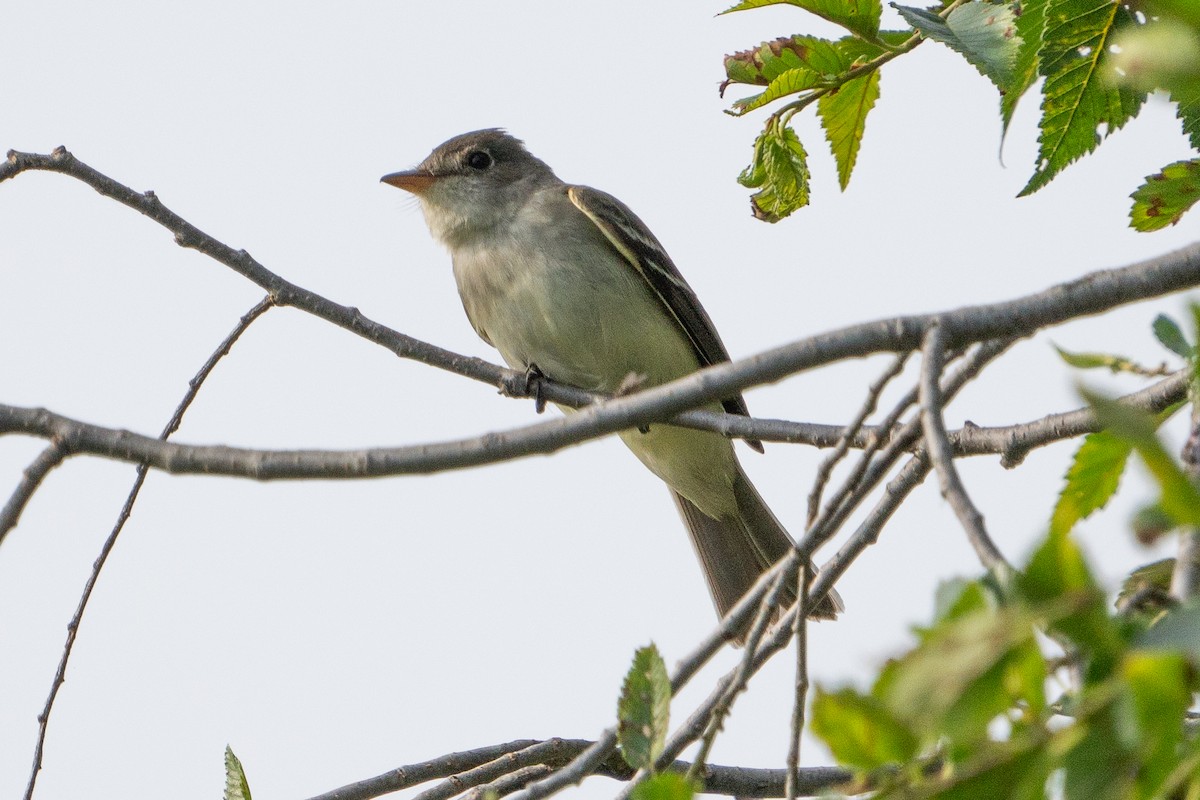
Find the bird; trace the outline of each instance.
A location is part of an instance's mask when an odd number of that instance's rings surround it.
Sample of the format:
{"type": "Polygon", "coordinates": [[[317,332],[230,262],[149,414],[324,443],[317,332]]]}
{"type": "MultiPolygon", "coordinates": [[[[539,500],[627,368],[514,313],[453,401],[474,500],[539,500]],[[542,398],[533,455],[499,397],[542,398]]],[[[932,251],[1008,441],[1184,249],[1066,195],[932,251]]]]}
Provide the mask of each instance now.
{"type": "MultiPolygon", "coordinates": [[[[515,370],[596,392],[614,394],[665,383],[731,359],[708,313],[656,237],[634,212],[614,196],[590,187],[565,183],[518,139],[498,127],[459,134],[436,147],[416,168],[383,175],[381,181],[417,196],[431,235],[448,249],[461,301],[473,329],[515,370]]],[[[789,552],[794,542],[744,472],[730,439],[713,432],[656,424],[618,434],[635,456],[668,486],[702,567],[718,615],[723,618],[765,570],[789,552]]],[[[808,613],[815,619],[833,619],[844,607],[833,590],[808,613]]],[[[705,408],[749,416],[746,404],[740,393],[705,408]]],[[[762,444],[751,440],[750,446],[761,452],[762,444]]]]}

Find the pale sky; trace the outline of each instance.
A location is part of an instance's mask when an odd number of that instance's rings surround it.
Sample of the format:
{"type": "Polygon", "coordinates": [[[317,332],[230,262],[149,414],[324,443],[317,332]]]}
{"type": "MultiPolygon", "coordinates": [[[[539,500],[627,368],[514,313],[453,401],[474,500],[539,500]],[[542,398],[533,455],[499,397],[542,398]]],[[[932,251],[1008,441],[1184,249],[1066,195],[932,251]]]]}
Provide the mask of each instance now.
{"type": "MultiPolygon", "coordinates": [[[[1013,298],[1086,273],[1162,253],[1195,239],[1200,214],[1159,235],[1127,229],[1128,196],[1150,172],[1190,154],[1169,106],[1155,99],[1137,120],[1033,198],[1015,199],[1035,161],[1037,97],[1022,101],[1001,161],[996,93],[969,65],[933,43],[888,65],[849,191],[843,194],[813,115],[796,119],[814,168],[813,206],[774,227],[753,220],[737,177],[764,116],[733,120],[716,94],[723,55],[790,32],[831,33],[814,18],[788,7],[715,18],[722,3],[313,3],[99,4],[64,0],[51,11],[30,6],[7,13],[0,147],[45,152],[60,144],[114,179],[157,195],[189,221],[291,280],[407,333],[456,351],[498,360],[464,319],[445,255],[430,239],[414,203],[377,179],[414,164],[448,136],[481,127],[505,126],[566,180],[597,186],[625,200],[658,235],[705,304],[735,358],[863,320],[1013,298]]],[[[219,797],[226,743],[243,759],[256,798],[301,798],[440,754],[523,737],[594,737],[612,722],[621,678],[635,649],[653,639],[671,665],[716,623],[701,575],[666,490],[612,438],[542,458],[434,476],[351,482],[272,483],[153,474],[98,586],[51,723],[38,797],[219,797]]],[[[177,247],[158,225],[63,176],[35,172],[0,186],[0,399],[156,436],[202,361],[262,293],[225,267],[177,247]]],[[[271,310],[215,371],[176,439],[267,447],[365,447],[442,441],[536,422],[531,402],[502,399],[489,387],[406,361],[302,313],[271,310]]],[[[18,796],[27,779],[37,723],[79,592],[135,474],[129,465],[76,457],[49,478],[0,552],[0,796],[18,796]]],[[[841,620],[812,627],[811,672],[823,686],[864,681],[909,643],[909,626],[928,620],[937,581],[981,569],[931,478],[838,585],[848,608],[841,620]]],[[[1056,330],[1017,347],[948,410],[948,423],[1008,424],[1077,406],[1075,379],[1049,344],[1163,360],[1148,325],[1160,311],[1182,318],[1183,298],[1171,297],[1056,330]]],[[[1073,445],[1055,446],[1008,473],[991,457],[960,464],[965,480],[1004,553],[1020,563],[1043,530],[1073,445]]],[[[786,749],[791,658],[768,666],[739,703],[711,758],[716,763],[781,767],[786,749]]],[[[883,359],[817,371],[746,395],[755,415],[844,423],[883,359]]],[[[797,532],[819,452],[779,444],[741,458],[777,514],[797,532]]],[[[1149,491],[1135,480],[1112,508],[1078,530],[1105,581],[1169,552],[1131,545],[1126,519],[1149,491]]],[[[0,495],[6,496],[42,442],[0,438],[0,495]]],[[[728,651],[675,702],[680,721],[738,655],[728,651]]],[[[595,778],[575,796],[607,797],[617,784],[595,778]]],[[[808,740],[804,765],[829,764],[829,756],[808,740]]],[[[1094,385],[1133,387],[1095,374],[1094,385]]]]}

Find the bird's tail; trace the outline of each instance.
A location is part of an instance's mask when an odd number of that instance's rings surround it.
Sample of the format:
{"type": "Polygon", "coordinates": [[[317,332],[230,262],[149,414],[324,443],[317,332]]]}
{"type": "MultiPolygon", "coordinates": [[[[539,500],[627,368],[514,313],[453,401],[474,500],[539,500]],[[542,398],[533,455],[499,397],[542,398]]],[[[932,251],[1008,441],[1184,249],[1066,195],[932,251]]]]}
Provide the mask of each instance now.
{"type": "MultiPolygon", "coordinates": [[[[739,466],[735,478],[734,489],[738,510],[738,515],[716,519],[705,514],[689,501],[677,493],[672,494],[687,528],[705,574],[717,612],[722,618],[769,567],[782,558],[793,546],[792,540],[739,466]]],[[[811,619],[832,619],[845,608],[836,591],[832,591],[808,613],[811,619]]],[[[795,588],[786,587],[783,606],[795,601],[795,588]]]]}

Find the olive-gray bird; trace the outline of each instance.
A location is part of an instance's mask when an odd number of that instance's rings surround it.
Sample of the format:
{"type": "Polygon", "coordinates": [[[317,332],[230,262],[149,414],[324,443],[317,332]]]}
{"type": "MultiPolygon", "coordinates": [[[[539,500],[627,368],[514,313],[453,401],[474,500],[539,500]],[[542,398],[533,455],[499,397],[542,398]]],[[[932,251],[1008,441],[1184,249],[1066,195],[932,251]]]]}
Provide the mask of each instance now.
{"type": "MultiPolygon", "coordinates": [[[[653,234],[625,204],[608,194],[586,186],[565,184],[546,164],[528,152],[521,141],[496,128],[459,135],[440,145],[415,169],[385,175],[381,181],[417,195],[431,234],[451,252],[455,279],[468,318],[479,336],[498,350],[510,368],[535,371],[552,380],[603,393],[669,382],[730,358],[707,312],[653,234]]],[[[619,435],[641,462],[668,485],[701,562],[718,613],[723,617],[768,567],[784,556],[794,543],[742,470],[730,440],[718,434],[655,423],[646,430],[628,430],[619,435]]],[[[833,591],[810,614],[816,618],[833,618],[843,605],[833,591]]],[[[747,416],[749,412],[740,394],[708,408],[747,416]]]]}

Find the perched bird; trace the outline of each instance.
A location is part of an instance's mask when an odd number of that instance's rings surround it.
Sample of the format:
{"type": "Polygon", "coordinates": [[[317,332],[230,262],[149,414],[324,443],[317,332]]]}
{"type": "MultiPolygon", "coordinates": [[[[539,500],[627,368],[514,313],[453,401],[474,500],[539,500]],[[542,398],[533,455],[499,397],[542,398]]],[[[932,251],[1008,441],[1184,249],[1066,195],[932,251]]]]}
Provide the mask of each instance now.
{"type": "MultiPolygon", "coordinates": [[[[509,366],[592,391],[615,393],[635,384],[654,387],[730,358],[706,311],[653,234],[628,207],[611,195],[586,186],[564,184],[546,164],[528,152],[521,141],[496,128],[463,134],[440,145],[415,169],[385,175],[381,181],[417,195],[431,234],[451,251],[455,279],[468,318],[479,336],[498,350],[509,366]]],[[[729,439],[714,433],[656,424],[644,430],[628,430],[619,435],[641,462],[668,485],[691,537],[719,614],[723,616],[769,566],[785,555],[793,542],[746,476],[729,439]]],[[[816,618],[833,618],[843,606],[832,592],[810,614],[816,618]]],[[[737,414],[749,414],[740,394],[709,407],[737,414]]]]}

